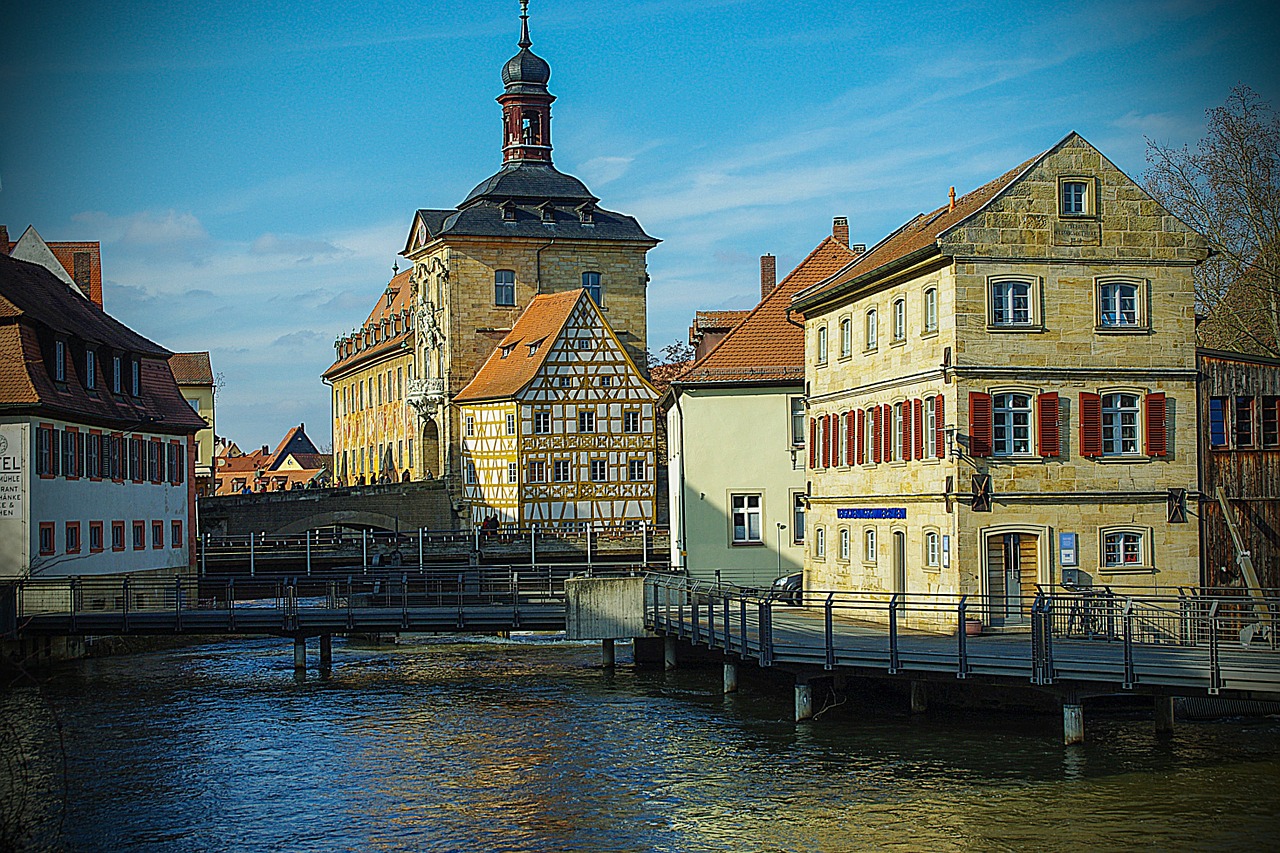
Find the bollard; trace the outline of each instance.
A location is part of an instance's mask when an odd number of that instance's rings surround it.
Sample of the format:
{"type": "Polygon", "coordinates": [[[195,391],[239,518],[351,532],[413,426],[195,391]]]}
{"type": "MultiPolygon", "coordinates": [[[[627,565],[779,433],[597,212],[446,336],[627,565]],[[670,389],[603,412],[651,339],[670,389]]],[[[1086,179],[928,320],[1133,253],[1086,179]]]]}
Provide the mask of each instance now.
{"type": "Polygon", "coordinates": [[[615,643],[614,639],[604,639],[602,642],[602,663],[605,668],[613,668],[615,665],[615,643]]]}
{"type": "Polygon", "coordinates": [[[669,671],[675,669],[677,664],[676,653],[676,638],[672,636],[668,636],[664,638],[664,668],[669,671]]]}
{"type": "Polygon", "coordinates": [[[811,719],[813,715],[812,696],[812,686],[806,681],[797,681],[795,688],[795,720],[798,722],[811,719]]]}
{"type": "Polygon", "coordinates": [[[723,677],[723,692],[726,694],[738,692],[738,668],[736,663],[725,662],[724,666],[723,677]]]}
{"type": "Polygon", "coordinates": [[[1082,705],[1077,704],[1063,704],[1063,723],[1064,745],[1082,744],[1085,739],[1082,705]]]}

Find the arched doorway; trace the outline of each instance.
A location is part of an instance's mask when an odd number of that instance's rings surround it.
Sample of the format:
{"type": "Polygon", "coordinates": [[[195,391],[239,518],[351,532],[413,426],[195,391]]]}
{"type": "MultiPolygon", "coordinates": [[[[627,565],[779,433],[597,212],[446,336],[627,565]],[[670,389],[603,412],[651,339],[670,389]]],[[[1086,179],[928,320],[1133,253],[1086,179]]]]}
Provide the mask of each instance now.
{"type": "Polygon", "coordinates": [[[424,421],[421,439],[421,465],[422,477],[428,479],[441,476],[442,469],[440,453],[440,446],[439,427],[434,418],[427,417],[424,421]]]}

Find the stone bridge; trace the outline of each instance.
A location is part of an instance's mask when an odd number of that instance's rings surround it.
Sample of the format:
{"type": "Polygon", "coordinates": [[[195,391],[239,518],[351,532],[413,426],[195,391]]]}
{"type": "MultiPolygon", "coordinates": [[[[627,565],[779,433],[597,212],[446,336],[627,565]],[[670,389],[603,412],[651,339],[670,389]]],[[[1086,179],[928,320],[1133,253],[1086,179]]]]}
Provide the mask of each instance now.
{"type": "Polygon", "coordinates": [[[309,530],[332,526],[386,531],[447,530],[458,528],[458,516],[454,513],[444,482],[439,479],[378,485],[250,494],[201,498],[198,505],[198,533],[216,537],[265,533],[269,535],[301,534],[309,530]]]}

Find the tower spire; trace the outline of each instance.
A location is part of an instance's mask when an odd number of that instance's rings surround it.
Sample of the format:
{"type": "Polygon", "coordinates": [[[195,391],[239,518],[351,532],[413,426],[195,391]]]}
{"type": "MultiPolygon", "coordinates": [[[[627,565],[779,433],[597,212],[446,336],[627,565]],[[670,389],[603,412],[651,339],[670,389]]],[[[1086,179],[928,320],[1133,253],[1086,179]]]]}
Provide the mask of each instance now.
{"type": "Polygon", "coordinates": [[[517,45],[523,49],[528,49],[532,43],[530,38],[528,24],[528,0],[520,0],[522,27],[521,38],[517,45]]]}

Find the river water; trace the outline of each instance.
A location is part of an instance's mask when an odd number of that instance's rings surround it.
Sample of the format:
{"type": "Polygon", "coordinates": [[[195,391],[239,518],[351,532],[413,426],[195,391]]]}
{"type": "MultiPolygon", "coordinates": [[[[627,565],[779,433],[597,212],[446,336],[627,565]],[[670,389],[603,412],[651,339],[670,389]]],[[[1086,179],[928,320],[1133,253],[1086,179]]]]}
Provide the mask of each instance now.
{"type": "Polygon", "coordinates": [[[95,851],[745,851],[949,850],[1276,849],[1280,804],[1280,718],[1179,724],[1172,741],[1156,740],[1148,714],[1093,714],[1086,720],[1089,743],[1064,749],[1055,717],[940,711],[913,718],[891,703],[853,700],[805,724],[794,724],[791,692],[751,681],[732,696],[721,695],[719,670],[642,671],[626,665],[628,649],[620,645],[617,671],[600,669],[598,645],[421,639],[393,647],[364,647],[335,640],[333,675],[294,680],[291,644],[281,640],[232,641],[172,651],[82,661],[60,669],[41,683],[0,690],[5,762],[0,768],[0,831],[24,833],[20,849],[95,851]]]}

